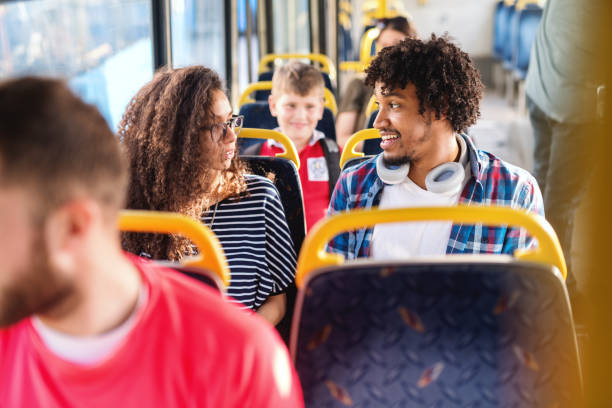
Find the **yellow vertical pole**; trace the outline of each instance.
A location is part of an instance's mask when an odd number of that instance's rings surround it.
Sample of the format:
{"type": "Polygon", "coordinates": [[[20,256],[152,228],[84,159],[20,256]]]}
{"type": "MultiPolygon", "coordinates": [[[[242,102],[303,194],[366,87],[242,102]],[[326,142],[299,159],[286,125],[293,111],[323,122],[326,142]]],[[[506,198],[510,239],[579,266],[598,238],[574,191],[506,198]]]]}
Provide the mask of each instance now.
{"type": "Polygon", "coordinates": [[[381,18],[385,18],[387,14],[387,0],[379,0],[378,3],[378,5],[376,13],[376,17],[380,19],[381,18]]]}

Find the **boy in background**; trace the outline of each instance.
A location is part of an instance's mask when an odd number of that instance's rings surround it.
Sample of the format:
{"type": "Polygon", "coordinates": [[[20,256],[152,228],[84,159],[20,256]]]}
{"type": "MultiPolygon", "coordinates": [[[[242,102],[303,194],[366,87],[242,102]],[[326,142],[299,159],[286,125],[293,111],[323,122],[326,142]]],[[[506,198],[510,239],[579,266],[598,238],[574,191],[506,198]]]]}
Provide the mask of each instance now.
{"type": "MultiPolygon", "coordinates": [[[[299,154],[301,165],[299,171],[304,201],[307,231],[319,220],[325,216],[331,195],[339,175],[339,148],[335,141],[326,137],[323,133],[315,129],[319,120],[322,118],[324,109],[324,78],[316,67],[296,61],[292,61],[276,70],[273,77],[273,86],[269,101],[271,114],[277,118],[279,126],[276,130],[282,133],[292,140],[299,154]]],[[[284,151],[283,146],[273,140],[269,140],[253,148],[258,155],[273,156],[284,151]]]]}

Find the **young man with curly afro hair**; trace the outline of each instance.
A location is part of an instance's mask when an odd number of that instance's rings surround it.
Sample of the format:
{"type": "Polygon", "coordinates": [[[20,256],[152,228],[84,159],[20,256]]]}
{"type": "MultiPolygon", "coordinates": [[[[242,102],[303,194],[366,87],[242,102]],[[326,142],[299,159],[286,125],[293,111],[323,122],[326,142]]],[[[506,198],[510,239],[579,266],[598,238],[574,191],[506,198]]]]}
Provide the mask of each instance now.
{"type": "MultiPolygon", "coordinates": [[[[371,207],[388,208],[426,206],[450,206],[458,204],[499,205],[522,209],[543,215],[542,197],[536,181],[527,171],[506,163],[489,153],[477,149],[465,132],[479,117],[479,105],[483,88],[479,74],[469,57],[446,37],[432,35],[430,40],[407,39],[394,46],[382,49],[366,71],[366,83],[373,88],[380,111],[373,125],[381,132],[383,153],[345,170],[340,177],[331,200],[329,214],[371,207]]],[[[338,235],[328,246],[330,251],[342,254],[348,259],[371,257],[382,259],[395,259],[421,255],[437,255],[456,253],[513,253],[515,249],[530,247],[534,242],[523,230],[514,228],[453,224],[449,222],[422,222],[414,223],[382,224],[338,235]]]]}

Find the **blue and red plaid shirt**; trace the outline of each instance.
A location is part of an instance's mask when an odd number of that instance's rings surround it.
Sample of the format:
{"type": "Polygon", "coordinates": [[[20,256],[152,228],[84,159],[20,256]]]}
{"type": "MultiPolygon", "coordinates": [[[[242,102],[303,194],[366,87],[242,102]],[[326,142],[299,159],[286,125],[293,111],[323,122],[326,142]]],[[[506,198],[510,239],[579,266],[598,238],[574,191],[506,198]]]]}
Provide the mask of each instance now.
{"type": "MultiPolygon", "coordinates": [[[[471,172],[470,177],[461,194],[459,203],[470,205],[505,206],[544,215],[542,195],[534,177],[527,171],[504,162],[493,155],[475,148],[469,137],[462,135],[468,145],[471,172]]],[[[453,224],[448,242],[446,254],[484,253],[489,254],[512,254],[516,249],[529,247],[534,244],[533,239],[522,229],[502,226],[497,227],[481,225],[453,224]]],[[[328,213],[332,215],[341,212],[374,207],[379,205],[385,184],[378,176],[376,170],[376,156],[358,165],[345,170],[341,175],[332,196],[328,213]]],[[[328,251],[342,254],[348,259],[371,256],[372,227],[338,234],[328,245],[328,251]]]]}

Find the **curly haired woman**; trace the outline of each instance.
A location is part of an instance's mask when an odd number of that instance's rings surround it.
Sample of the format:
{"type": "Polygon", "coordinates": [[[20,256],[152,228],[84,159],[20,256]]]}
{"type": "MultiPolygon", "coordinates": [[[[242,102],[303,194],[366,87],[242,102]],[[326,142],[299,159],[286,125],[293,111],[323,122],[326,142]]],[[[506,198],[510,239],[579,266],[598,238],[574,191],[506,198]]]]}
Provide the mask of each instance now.
{"type": "MultiPolygon", "coordinates": [[[[242,118],[234,116],[220,79],[214,71],[201,66],[183,68],[158,72],[152,81],[143,87],[131,101],[121,122],[119,132],[128,153],[131,179],[128,191],[127,208],[177,212],[200,220],[212,229],[219,239],[227,257],[232,277],[228,294],[245,307],[253,309],[273,324],[278,323],[284,315],[286,299],[284,292],[294,279],[296,258],[278,192],[270,181],[259,176],[245,175],[245,167],[236,154],[236,136],[240,130],[242,118]]],[[[125,250],[138,254],[147,254],[155,259],[179,260],[193,251],[190,241],[177,235],[163,235],[126,233],[122,238],[125,250]]]]}

